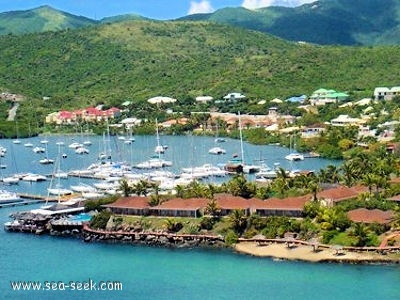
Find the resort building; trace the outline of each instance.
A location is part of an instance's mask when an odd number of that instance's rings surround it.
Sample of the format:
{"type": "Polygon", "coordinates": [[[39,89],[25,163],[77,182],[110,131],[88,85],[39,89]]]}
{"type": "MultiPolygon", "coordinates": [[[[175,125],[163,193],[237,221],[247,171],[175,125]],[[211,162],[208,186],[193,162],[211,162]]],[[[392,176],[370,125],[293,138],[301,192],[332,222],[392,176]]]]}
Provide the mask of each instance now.
{"type": "Polygon", "coordinates": [[[343,186],[339,186],[333,188],[327,189],[317,193],[317,198],[323,205],[328,206],[333,206],[337,203],[343,201],[357,198],[357,196],[361,193],[369,191],[366,187],[362,186],[357,186],[349,187],[343,186]]]}
{"type": "Polygon", "coordinates": [[[395,96],[399,96],[400,94],[400,86],[396,86],[391,88],[385,87],[376,87],[374,90],[374,99],[377,100],[392,100],[395,96]]]}
{"type": "Polygon", "coordinates": [[[360,208],[358,209],[352,210],[347,213],[348,218],[353,222],[360,223],[373,224],[371,223],[385,224],[389,224],[392,220],[394,216],[394,212],[390,210],[388,211],[384,211],[377,209],[369,210],[365,208],[360,208]]]}
{"type": "Polygon", "coordinates": [[[358,118],[353,118],[347,115],[340,115],[336,118],[331,120],[330,123],[333,126],[358,126],[366,123],[366,120],[365,120],[358,118]]]}
{"type": "Polygon", "coordinates": [[[150,207],[149,202],[149,198],[145,197],[124,197],[119,199],[113,203],[102,206],[112,212],[112,213],[122,215],[134,215],[145,216],[149,214],[149,209],[150,207]]]}
{"type": "Polygon", "coordinates": [[[209,200],[205,198],[191,198],[189,199],[175,198],[162,203],[162,204],[151,208],[151,214],[153,215],[167,217],[189,217],[196,218],[201,216],[204,214],[204,210],[207,205],[209,200]]]}
{"type": "Polygon", "coordinates": [[[321,88],[312,93],[312,94],[309,98],[311,105],[316,105],[316,106],[320,105],[324,105],[330,103],[334,103],[346,100],[349,98],[349,95],[345,93],[336,91],[331,89],[327,89],[321,88]]]}
{"type": "Polygon", "coordinates": [[[311,198],[309,194],[304,196],[294,197],[289,197],[284,199],[276,198],[271,198],[264,201],[258,203],[257,207],[254,212],[261,216],[279,216],[298,217],[302,216],[304,206],[306,202],[310,201],[311,198]]]}
{"type": "Polygon", "coordinates": [[[240,93],[234,92],[235,93],[230,93],[223,97],[223,99],[227,101],[231,101],[233,102],[239,100],[245,99],[246,97],[246,96],[240,93]]]}
{"type": "Polygon", "coordinates": [[[59,125],[64,124],[68,125],[75,124],[80,121],[93,122],[108,120],[113,119],[121,115],[120,109],[113,107],[109,109],[105,110],[95,107],[87,108],[70,112],[71,111],[65,111],[53,112],[46,116],[45,123],[51,123],[59,125]]]}

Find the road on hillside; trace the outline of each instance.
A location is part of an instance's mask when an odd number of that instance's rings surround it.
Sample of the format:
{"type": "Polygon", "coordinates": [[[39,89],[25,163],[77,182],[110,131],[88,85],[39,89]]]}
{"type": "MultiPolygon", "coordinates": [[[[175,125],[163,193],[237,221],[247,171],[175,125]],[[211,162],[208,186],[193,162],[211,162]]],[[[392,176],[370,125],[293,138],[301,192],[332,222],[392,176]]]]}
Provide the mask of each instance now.
{"type": "Polygon", "coordinates": [[[14,101],[13,107],[9,110],[8,115],[7,121],[14,121],[16,114],[16,112],[19,106],[19,103],[15,102],[14,101]]]}

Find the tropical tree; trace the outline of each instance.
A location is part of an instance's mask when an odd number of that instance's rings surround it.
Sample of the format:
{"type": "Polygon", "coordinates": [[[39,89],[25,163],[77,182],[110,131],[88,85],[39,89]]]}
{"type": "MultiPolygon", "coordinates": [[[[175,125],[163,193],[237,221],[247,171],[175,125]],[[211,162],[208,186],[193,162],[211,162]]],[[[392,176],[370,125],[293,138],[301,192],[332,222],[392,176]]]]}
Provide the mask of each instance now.
{"type": "Polygon", "coordinates": [[[245,210],[237,209],[236,209],[232,211],[233,212],[229,215],[229,219],[232,229],[239,235],[241,235],[243,233],[247,226],[247,217],[244,211],[245,210]]]}
{"type": "Polygon", "coordinates": [[[124,197],[129,197],[132,192],[133,192],[133,188],[131,187],[126,179],[121,179],[119,183],[119,191],[121,191],[124,197]]]}
{"type": "Polygon", "coordinates": [[[247,199],[253,197],[256,193],[257,188],[255,184],[251,182],[248,182],[243,174],[241,174],[236,176],[228,182],[227,187],[228,192],[235,196],[240,196],[247,199]]]}
{"type": "Polygon", "coordinates": [[[213,219],[217,219],[220,215],[221,211],[221,209],[218,204],[216,200],[213,198],[209,200],[205,209],[205,212],[210,215],[211,215],[213,219]]]}

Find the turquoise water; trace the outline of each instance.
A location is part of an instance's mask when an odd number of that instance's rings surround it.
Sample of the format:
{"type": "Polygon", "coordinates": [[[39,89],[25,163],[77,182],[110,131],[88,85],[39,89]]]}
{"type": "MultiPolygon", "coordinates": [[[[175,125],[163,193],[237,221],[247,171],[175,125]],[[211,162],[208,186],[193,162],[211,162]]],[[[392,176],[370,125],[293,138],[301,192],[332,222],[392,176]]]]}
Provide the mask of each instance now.
{"type": "MultiPolygon", "coordinates": [[[[0,299],[313,299],[317,298],[330,299],[400,299],[400,266],[366,266],[331,264],[317,264],[271,260],[239,255],[227,250],[167,249],[116,244],[86,243],[78,239],[43,236],[5,232],[0,227],[0,299]],[[87,281],[90,279],[96,282],[105,281],[121,281],[123,291],[13,291],[10,285],[10,281],[80,281],[87,281]]],[[[230,152],[224,157],[207,156],[207,151],[213,144],[213,138],[192,139],[185,137],[162,137],[162,143],[169,145],[167,156],[175,162],[175,171],[181,167],[208,162],[216,163],[226,161],[231,153],[238,152],[238,141],[229,140],[223,146],[230,152]]],[[[51,173],[52,166],[43,166],[38,163],[39,157],[21,145],[14,145],[9,141],[1,140],[0,145],[8,147],[8,153],[4,159],[9,167],[3,172],[14,172],[12,166],[15,162],[19,172],[28,172],[51,173]]],[[[118,154],[135,163],[151,157],[154,144],[154,137],[138,137],[130,149],[118,154]]],[[[283,157],[288,153],[287,149],[274,146],[258,146],[246,145],[246,151],[254,157],[264,156],[270,165],[277,161],[288,167],[292,167],[283,157]]],[[[76,168],[82,168],[95,161],[100,145],[100,138],[93,137],[90,156],[78,156],[65,146],[68,158],[63,161],[64,171],[76,168]]],[[[19,186],[6,188],[35,193],[44,193],[49,183],[31,183],[21,182],[19,186]]],[[[330,163],[328,160],[310,159],[295,164],[299,168],[317,169],[330,163]]],[[[17,210],[25,210],[38,207],[38,204],[29,206],[5,208],[0,209],[0,225],[9,220],[9,214],[17,210]]],[[[67,144],[72,141],[72,137],[48,137],[50,153],[56,154],[55,142],[61,139],[67,144]]],[[[124,147],[113,143],[115,154],[124,147]]],[[[40,139],[36,137],[33,141],[38,144],[40,139]]]]}
{"type": "MultiPolygon", "coordinates": [[[[0,262],[1,268],[0,299],[313,299],[317,297],[325,299],[400,299],[400,265],[382,265],[376,266],[332,264],[318,264],[297,262],[277,261],[236,254],[226,250],[168,249],[116,244],[85,243],[78,239],[64,238],[5,232],[0,229],[0,262]],[[89,278],[96,282],[103,281],[121,281],[123,291],[13,291],[10,286],[10,281],[24,280],[41,281],[88,281],[89,278]]],[[[0,212],[0,222],[4,223],[16,208],[2,208],[0,212]]]]}
{"type": "Polygon", "coordinates": [[[70,221],[83,222],[91,221],[90,220],[92,216],[90,214],[82,213],[81,213],[79,214],[71,216],[68,220],[70,221]]]}

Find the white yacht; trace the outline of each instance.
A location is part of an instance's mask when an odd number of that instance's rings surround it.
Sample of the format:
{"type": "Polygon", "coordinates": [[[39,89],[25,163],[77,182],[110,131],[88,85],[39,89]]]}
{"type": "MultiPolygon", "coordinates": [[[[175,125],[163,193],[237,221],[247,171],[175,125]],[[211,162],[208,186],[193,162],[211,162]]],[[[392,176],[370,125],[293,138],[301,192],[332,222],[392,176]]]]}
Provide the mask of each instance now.
{"type": "Polygon", "coordinates": [[[23,200],[14,192],[10,192],[6,190],[0,190],[0,204],[11,203],[16,202],[20,202],[23,200]]]}
{"type": "Polygon", "coordinates": [[[296,152],[292,152],[294,153],[291,153],[285,156],[286,159],[292,161],[299,161],[304,160],[304,156],[301,154],[296,152]]]}
{"type": "Polygon", "coordinates": [[[211,148],[208,152],[209,154],[218,155],[222,154],[226,154],[226,150],[220,147],[215,147],[211,148]]]}

